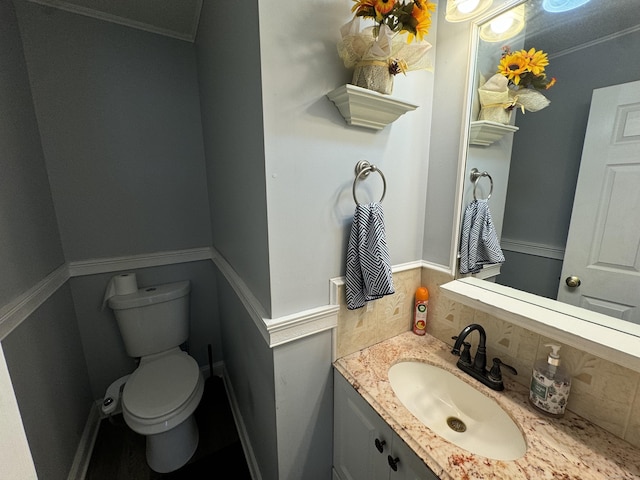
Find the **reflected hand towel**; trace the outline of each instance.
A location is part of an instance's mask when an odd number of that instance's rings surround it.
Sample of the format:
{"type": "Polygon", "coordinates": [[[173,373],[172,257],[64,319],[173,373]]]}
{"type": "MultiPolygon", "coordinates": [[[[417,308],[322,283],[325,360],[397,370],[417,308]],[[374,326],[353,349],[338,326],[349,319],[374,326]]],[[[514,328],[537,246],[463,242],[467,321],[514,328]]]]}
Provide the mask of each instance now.
{"type": "Polygon", "coordinates": [[[464,214],[461,237],[460,254],[460,274],[478,273],[485,264],[503,263],[505,259],[493,224],[487,200],[483,199],[471,202],[467,207],[464,214]]]}
{"type": "Polygon", "coordinates": [[[388,248],[386,242],[383,211],[381,203],[357,204],[348,244],[346,268],[346,294],[347,306],[350,310],[361,308],[368,301],[378,299],[385,295],[394,294],[394,288],[388,248]]]}

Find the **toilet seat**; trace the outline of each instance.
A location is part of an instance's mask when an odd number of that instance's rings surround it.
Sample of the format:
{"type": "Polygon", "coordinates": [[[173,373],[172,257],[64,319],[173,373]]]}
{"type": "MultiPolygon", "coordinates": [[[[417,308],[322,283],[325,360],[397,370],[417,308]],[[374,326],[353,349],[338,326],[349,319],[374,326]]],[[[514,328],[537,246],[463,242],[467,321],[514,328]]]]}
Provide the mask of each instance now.
{"type": "Polygon", "coordinates": [[[204,388],[204,381],[196,361],[183,351],[178,349],[152,358],[144,358],[139,366],[131,375],[125,385],[122,397],[123,415],[126,422],[134,431],[145,435],[159,433],[170,429],[183,421],[194,412],[202,396],[204,388]]]}

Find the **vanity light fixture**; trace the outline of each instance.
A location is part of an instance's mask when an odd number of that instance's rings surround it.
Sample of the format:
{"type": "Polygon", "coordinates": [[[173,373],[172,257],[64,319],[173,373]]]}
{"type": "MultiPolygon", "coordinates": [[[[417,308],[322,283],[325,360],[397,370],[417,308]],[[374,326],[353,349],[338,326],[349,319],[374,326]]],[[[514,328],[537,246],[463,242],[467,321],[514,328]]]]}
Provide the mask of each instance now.
{"type": "Polygon", "coordinates": [[[522,31],[525,25],[525,5],[523,4],[515,8],[504,13],[481,27],[479,35],[481,39],[487,42],[501,42],[513,37],[522,31]]]}
{"type": "Polygon", "coordinates": [[[447,0],[445,19],[450,22],[461,22],[470,20],[484,12],[492,5],[493,0],[447,0]]]}
{"type": "Polygon", "coordinates": [[[569,11],[579,7],[589,2],[591,0],[544,0],[542,6],[545,11],[553,13],[557,13],[569,11]]]}

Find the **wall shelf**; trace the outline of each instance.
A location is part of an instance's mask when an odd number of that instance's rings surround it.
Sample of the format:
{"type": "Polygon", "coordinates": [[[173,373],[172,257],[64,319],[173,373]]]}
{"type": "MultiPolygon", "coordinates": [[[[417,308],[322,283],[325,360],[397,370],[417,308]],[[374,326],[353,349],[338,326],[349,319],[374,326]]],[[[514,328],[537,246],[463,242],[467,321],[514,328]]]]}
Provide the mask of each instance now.
{"type": "Polygon", "coordinates": [[[407,112],[415,110],[418,106],[371,90],[349,84],[345,84],[328,93],[327,97],[334,103],[348,124],[376,130],[380,130],[407,112]]]}
{"type": "Polygon", "coordinates": [[[506,125],[500,123],[484,120],[471,122],[469,136],[469,144],[473,145],[488,146],[499,140],[508,133],[513,133],[519,130],[518,126],[506,125]]]}

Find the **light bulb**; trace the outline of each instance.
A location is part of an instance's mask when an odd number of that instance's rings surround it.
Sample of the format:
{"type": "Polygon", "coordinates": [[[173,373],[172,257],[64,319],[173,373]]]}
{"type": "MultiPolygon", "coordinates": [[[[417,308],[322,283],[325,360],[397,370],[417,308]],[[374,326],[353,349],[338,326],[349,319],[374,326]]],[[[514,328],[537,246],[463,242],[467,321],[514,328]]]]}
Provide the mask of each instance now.
{"type": "Polygon", "coordinates": [[[556,13],[568,11],[579,7],[589,2],[591,0],[544,0],[542,5],[544,10],[552,13],[556,13]]]}
{"type": "Polygon", "coordinates": [[[481,26],[480,31],[480,38],[485,41],[490,42],[500,42],[513,37],[522,31],[525,25],[525,5],[522,4],[481,26]]]}
{"type": "Polygon", "coordinates": [[[507,31],[513,24],[514,20],[511,15],[502,15],[491,22],[491,30],[497,34],[501,34],[507,31]]]}
{"type": "Polygon", "coordinates": [[[478,16],[485,12],[492,4],[494,0],[447,0],[445,19],[450,22],[460,22],[469,20],[478,16]]]}
{"type": "Polygon", "coordinates": [[[457,5],[457,10],[463,14],[467,14],[473,12],[478,6],[480,0],[460,0],[457,5]]]}

